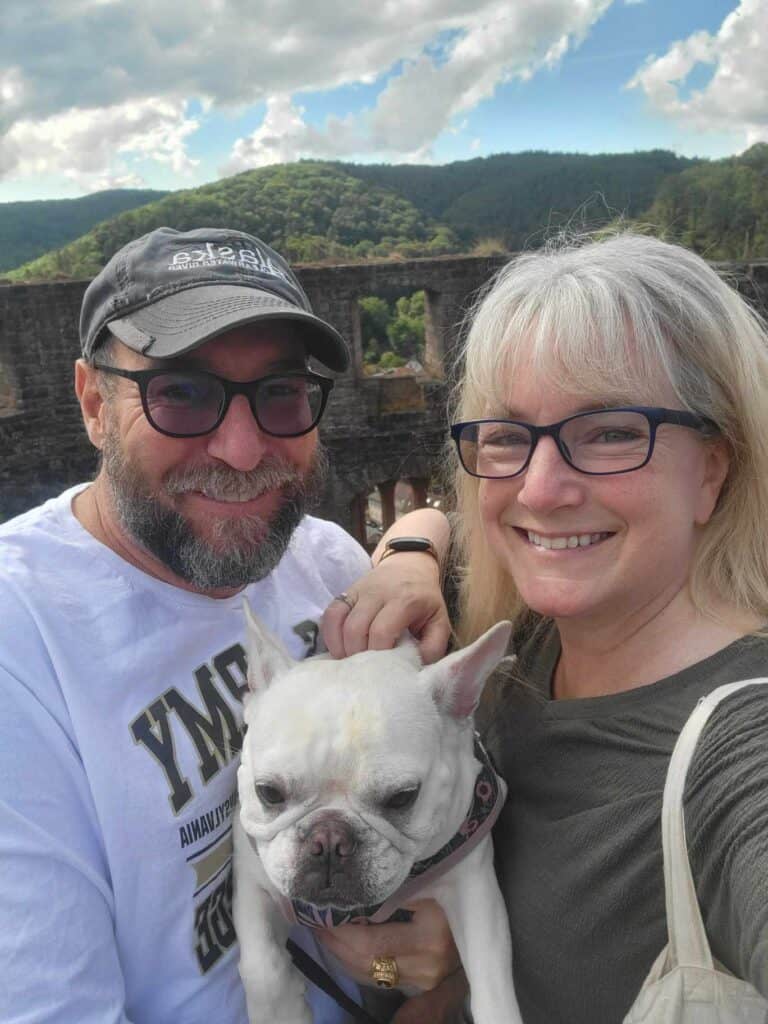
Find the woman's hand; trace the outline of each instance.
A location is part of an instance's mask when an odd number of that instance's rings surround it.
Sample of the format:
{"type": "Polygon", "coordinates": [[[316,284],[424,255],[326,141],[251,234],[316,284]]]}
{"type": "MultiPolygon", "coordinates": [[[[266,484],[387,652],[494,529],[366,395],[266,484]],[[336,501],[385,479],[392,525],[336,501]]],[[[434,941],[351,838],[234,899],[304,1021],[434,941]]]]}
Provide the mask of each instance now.
{"type": "Polygon", "coordinates": [[[463,1019],[462,1010],[468,990],[466,979],[446,919],[440,906],[432,900],[422,900],[405,905],[414,915],[411,922],[370,926],[348,925],[333,929],[321,929],[315,934],[341,963],[348,974],[363,985],[371,985],[370,967],[374,957],[395,955],[398,968],[400,986],[421,991],[402,1004],[392,1019],[392,1024],[454,1024],[463,1019]]]}
{"type": "Polygon", "coordinates": [[[321,622],[321,631],[328,650],[337,659],[369,649],[380,650],[393,648],[404,630],[409,630],[418,640],[422,659],[425,664],[436,661],[445,653],[452,628],[440,587],[440,569],[434,558],[423,552],[400,552],[384,560],[366,575],[354,583],[346,592],[351,608],[343,600],[335,599],[326,609],[321,622]]]}
{"type": "Polygon", "coordinates": [[[366,926],[351,924],[331,929],[319,929],[316,934],[330,953],[340,961],[344,969],[354,980],[364,985],[373,985],[369,969],[375,957],[395,957],[399,974],[399,986],[422,992],[431,991],[457,972],[460,962],[447,920],[439,904],[432,900],[420,900],[403,906],[414,914],[410,922],[366,926]]]}
{"type": "Polygon", "coordinates": [[[466,1020],[463,1009],[469,989],[463,969],[459,968],[432,990],[418,995],[409,999],[401,1006],[392,1019],[392,1024],[457,1024],[466,1020]]]}
{"type": "Polygon", "coordinates": [[[322,636],[331,655],[339,658],[370,649],[382,650],[394,647],[402,633],[408,630],[417,638],[424,664],[436,661],[445,653],[451,628],[440,585],[440,562],[444,562],[450,545],[450,527],[445,515],[435,508],[422,508],[411,512],[400,518],[389,528],[373,554],[374,569],[349,587],[343,599],[337,598],[326,608],[321,625],[322,636]],[[423,536],[431,541],[438,559],[423,551],[398,552],[384,559],[387,542],[395,537],[423,536]]]}

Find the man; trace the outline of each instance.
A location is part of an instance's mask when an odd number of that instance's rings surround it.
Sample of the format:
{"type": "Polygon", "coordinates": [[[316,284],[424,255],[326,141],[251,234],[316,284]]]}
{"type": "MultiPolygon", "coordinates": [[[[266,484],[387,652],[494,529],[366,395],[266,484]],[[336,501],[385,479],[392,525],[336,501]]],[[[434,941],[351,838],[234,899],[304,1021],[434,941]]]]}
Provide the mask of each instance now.
{"type": "MultiPolygon", "coordinates": [[[[336,372],[345,369],[349,357],[337,331],[312,314],[307,298],[284,260],[257,239],[239,232],[203,229],[183,234],[163,227],[121,249],[91,284],[84,297],[81,321],[82,360],[76,363],[76,389],[88,435],[102,456],[98,476],[0,527],[0,717],[4,731],[0,751],[0,1020],[9,1022],[245,1024],[231,913],[230,838],[246,669],[243,645],[243,595],[296,658],[314,652],[320,612],[369,565],[366,554],[339,527],[304,515],[304,505],[323,475],[316,430],[331,383],[307,369],[310,356],[336,372]]],[[[316,998],[316,1021],[338,1020],[338,1010],[316,998]]]]}

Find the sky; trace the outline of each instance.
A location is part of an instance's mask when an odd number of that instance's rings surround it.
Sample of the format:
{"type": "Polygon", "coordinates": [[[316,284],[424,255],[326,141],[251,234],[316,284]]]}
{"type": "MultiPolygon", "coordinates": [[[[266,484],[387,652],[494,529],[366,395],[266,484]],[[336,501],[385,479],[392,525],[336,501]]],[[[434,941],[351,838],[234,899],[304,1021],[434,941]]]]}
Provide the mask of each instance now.
{"type": "Polygon", "coordinates": [[[736,154],[758,141],[768,141],[768,0],[320,0],[3,0],[0,9],[0,202],[75,197],[106,188],[189,188],[255,167],[307,158],[396,163],[444,163],[497,153],[535,149],[589,153],[667,148],[681,155],[715,158],[736,154]]]}

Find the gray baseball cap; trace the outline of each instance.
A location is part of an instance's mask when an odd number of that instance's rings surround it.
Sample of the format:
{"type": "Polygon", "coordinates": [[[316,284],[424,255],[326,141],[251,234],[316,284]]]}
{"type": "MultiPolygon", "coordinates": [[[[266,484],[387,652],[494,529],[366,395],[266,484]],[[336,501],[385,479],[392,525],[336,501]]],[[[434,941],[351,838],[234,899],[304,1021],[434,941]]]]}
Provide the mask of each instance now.
{"type": "Polygon", "coordinates": [[[154,358],[171,358],[182,355],[222,332],[248,323],[273,320],[296,321],[309,354],[334,371],[344,371],[350,363],[348,349],[338,331],[313,313],[308,299],[288,264],[280,255],[255,236],[232,230],[204,228],[183,232],[163,226],[123,246],[88,286],[81,307],[80,336],[83,356],[89,359],[110,332],[133,350],[154,358]]]}

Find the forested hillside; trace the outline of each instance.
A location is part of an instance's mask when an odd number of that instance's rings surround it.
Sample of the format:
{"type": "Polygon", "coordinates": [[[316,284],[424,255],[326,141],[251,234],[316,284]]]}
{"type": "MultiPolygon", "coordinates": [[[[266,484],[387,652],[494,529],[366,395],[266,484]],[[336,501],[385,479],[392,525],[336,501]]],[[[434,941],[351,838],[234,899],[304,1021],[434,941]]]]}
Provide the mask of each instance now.
{"type": "Polygon", "coordinates": [[[171,193],[156,203],[129,211],[96,226],[87,234],[56,252],[47,254],[6,277],[17,280],[89,277],[96,273],[116,250],[131,239],[162,225],[184,230],[201,226],[234,227],[257,235],[294,261],[362,259],[395,251],[405,254],[439,254],[458,250],[458,241],[449,230],[440,227],[394,191],[365,183],[333,164],[303,162],[249,171],[197,189],[171,193]]]}
{"type": "Polygon", "coordinates": [[[593,155],[538,152],[498,155],[436,167],[400,165],[344,165],[346,171],[367,182],[392,188],[428,215],[451,228],[465,245],[492,236],[510,251],[540,243],[547,232],[567,224],[592,230],[619,216],[634,218],[650,207],[662,182],[670,175],[676,175],[698,163],[661,150],[643,152],[593,155]]]}
{"type": "Polygon", "coordinates": [[[647,216],[649,223],[663,225],[676,239],[713,260],[768,258],[768,143],[755,145],[739,157],[703,163],[663,182],[647,216]]]}
{"type": "Polygon", "coordinates": [[[76,199],[0,203],[0,272],[18,266],[41,254],[64,245],[86,233],[98,222],[112,217],[125,210],[144,205],[163,196],[165,192],[153,190],[116,189],[96,193],[76,199]]]}
{"type": "Polygon", "coordinates": [[[635,224],[688,245],[712,259],[768,258],[768,144],[757,144],[741,156],[717,161],[689,160],[661,150],[623,154],[588,155],[534,152],[502,155],[439,166],[361,165],[307,161],[252,170],[199,188],[176,192],[97,224],[71,243],[5,274],[9,280],[42,280],[91,277],[123,243],[162,224],[182,229],[204,226],[236,227],[258,235],[295,261],[350,260],[512,250],[537,246],[558,229],[595,230],[612,223],[635,224]]]}

